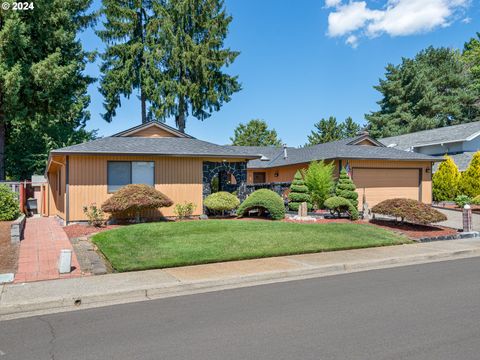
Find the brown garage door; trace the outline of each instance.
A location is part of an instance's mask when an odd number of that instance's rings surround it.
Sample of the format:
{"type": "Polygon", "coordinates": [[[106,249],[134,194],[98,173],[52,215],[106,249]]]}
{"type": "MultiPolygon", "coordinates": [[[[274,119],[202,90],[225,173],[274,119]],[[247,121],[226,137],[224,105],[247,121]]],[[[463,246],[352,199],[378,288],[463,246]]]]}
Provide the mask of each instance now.
{"type": "Polygon", "coordinates": [[[394,198],[407,198],[420,200],[420,169],[389,169],[353,168],[352,173],[353,180],[356,186],[359,197],[359,208],[363,206],[362,200],[365,193],[367,203],[371,207],[384,200],[394,198]]]}

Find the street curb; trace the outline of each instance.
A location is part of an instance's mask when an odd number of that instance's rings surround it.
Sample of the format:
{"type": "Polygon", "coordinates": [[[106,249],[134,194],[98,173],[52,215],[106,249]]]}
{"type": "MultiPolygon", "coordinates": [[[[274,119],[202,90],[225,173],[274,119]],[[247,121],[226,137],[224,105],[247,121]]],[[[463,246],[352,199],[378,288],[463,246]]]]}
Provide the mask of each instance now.
{"type": "Polygon", "coordinates": [[[282,282],[358,272],[379,269],[459,259],[480,256],[480,249],[466,249],[453,251],[444,251],[432,254],[385,258],[384,259],[352,263],[341,263],[319,266],[311,266],[307,268],[261,273],[225,279],[181,282],[174,284],[167,284],[149,287],[139,287],[135,289],[108,292],[108,293],[69,297],[57,297],[38,299],[12,305],[3,305],[0,295],[0,320],[5,320],[76,310],[93,308],[119,304],[150,300],[230,289],[282,282]]]}

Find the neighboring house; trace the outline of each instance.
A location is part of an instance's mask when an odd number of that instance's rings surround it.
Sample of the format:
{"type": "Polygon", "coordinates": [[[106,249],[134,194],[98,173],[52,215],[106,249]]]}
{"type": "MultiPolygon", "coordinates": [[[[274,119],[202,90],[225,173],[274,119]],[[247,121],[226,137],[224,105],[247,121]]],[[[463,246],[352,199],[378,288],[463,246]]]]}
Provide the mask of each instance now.
{"type": "MultiPolygon", "coordinates": [[[[247,193],[247,183],[270,182],[291,182],[297,169],[306,168],[312,160],[334,161],[337,175],[341,167],[348,168],[358,189],[361,207],[363,194],[371,206],[385,199],[395,197],[407,197],[417,199],[427,203],[431,203],[431,170],[433,162],[442,160],[425,155],[388,148],[364,134],[352,139],[302,148],[245,147],[218,145],[196,139],[162,123],[153,122],[137,126],[112,136],[76,145],[54,150],[50,153],[46,173],[48,180],[47,215],[61,217],[65,222],[84,221],[83,207],[94,203],[99,206],[120,187],[132,183],[142,183],[154,186],[177,203],[191,202],[197,205],[194,216],[203,213],[203,199],[211,193],[213,181],[218,176],[217,186],[219,190],[237,191],[239,197],[244,198],[247,193]]],[[[174,216],[172,207],[161,209],[161,213],[152,211],[144,216],[174,216]]]]}
{"type": "MultiPolygon", "coordinates": [[[[461,172],[466,170],[474,153],[480,150],[480,121],[423,131],[379,139],[386,146],[392,148],[429,155],[441,158],[446,154],[452,157],[461,172]]],[[[438,163],[433,169],[434,173],[438,167],[438,163]]]]}

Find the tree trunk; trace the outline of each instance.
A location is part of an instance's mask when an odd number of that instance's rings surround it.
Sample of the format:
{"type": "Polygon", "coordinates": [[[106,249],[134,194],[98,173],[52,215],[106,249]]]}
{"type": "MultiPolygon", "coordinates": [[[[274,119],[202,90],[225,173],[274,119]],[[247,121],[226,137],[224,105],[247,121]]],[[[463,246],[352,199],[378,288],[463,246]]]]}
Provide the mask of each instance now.
{"type": "Polygon", "coordinates": [[[142,124],[144,124],[147,122],[146,105],[146,97],[143,89],[143,85],[141,85],[141,108],[142,124]]]}
{"type": "Polygon", "coordinates": [[[183,96],[179,98],[178,114],[176,117],[176,124],[180,132],[184,133],[186,125],[185,116],[186,109],[185,108],[185,100],[183,96]]]}
{"type": "Polygon", "coordinates": [[[5,155],[6,135],[6,126],[4,116],[0,109],[0,181],[4,181],[6,176],[5,171],[5,155]]]}

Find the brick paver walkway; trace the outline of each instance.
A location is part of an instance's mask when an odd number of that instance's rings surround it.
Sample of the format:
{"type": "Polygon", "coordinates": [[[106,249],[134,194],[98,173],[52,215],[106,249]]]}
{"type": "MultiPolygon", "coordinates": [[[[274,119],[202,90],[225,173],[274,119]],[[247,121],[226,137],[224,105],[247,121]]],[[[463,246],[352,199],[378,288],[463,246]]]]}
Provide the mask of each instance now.
{"type": "Polygon", "coordinates": [[[61,249],[72,249],[72,246],[67,236],[57,221],[53,218],[40,217],[27,219],[24,236],[24,239],[20,242],[20,246],[18,268],[15,278],[15,283],[24,282],[83,276],[82,275],[76,256],[72,251],[72,273],[59,275],[58,270],[58,260],[61,249]]]}

